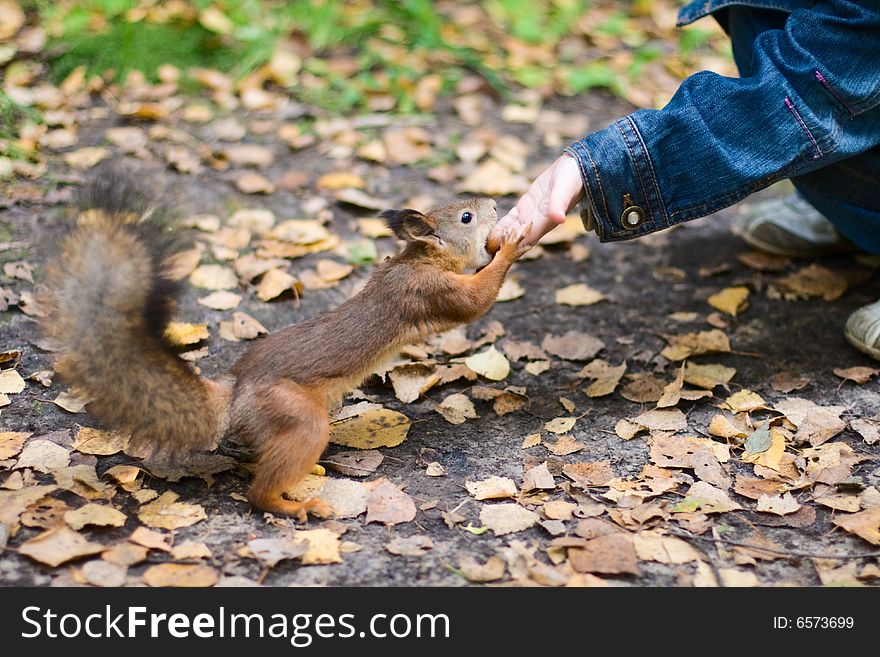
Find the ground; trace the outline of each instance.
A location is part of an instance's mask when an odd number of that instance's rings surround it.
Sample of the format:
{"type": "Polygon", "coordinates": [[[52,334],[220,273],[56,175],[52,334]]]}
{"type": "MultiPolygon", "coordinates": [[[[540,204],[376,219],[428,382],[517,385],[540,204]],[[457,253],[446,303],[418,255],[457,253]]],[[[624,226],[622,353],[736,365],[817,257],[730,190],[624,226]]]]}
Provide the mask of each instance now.
{"type": "MultiPolygon", "coordinates": [[[[254,511],[240,496],[246,491],[247,475],[229,470],[215,475],[213,485],[192,476],[173,483],[143,472],[142,488],[178,493],[181,502],[204,507],[205,519],[162,535],[176,546],[188,540],[206,544],[210,558],[179,558],[178,563],[205,563],[229,583],[258,582],[268,585],[468,585],[461,559],[501,556],[508,569],[493,581],[666,586],[705,584],[813,585],[832,581],[871,584],[869,560],[822,562],[795,553],[818,555],[860,554],[872,549],[866,541],[836,528],[832,521],[846,514],[814,502],[812,498],[836,492],[820,482],[791,487],[803,510],[783,515],[757,511],[755,501],[728,488],[729,497],[744,508],[707,517],[673,511],[697,477],[689,466],[669,468],[681,481],[651,500],[657,508],[639,522],[625,515],[628,506],[646,510],[641,498],[608,499],[609,485],[573,486],[561,470],[565,464],[607,461],[617,479],[636,481],[651,458],[648,432],[625,441],[614,431],[617,424],[655,406],[624,399],[619,392],[593,399],[582,392],[590,381],[576,373],[587,363],[550,358],[551,369],[537,376],[527,373],[519,360],[503,383],[459,381],[430,389],[414,403],[400,403],[391,387],[374,379],[360,389],[366,398],[403,413],[413,421],[406,440],[397,447],[378,449],[386,458],[369,480],[384,478],[407,493],[419,508],[412,522],[365,524],[365,516],[328,521],[311,517],[306,525],[254,511]],[[544,502],[563,500],[572,503],[560,535],[570,537],[569,551],[589,550],[597,535],[621,529],[627,535],[682,537],[697,551],[683,558],[648,558],[641,547],[636,568],[622,566],[599,550],[594,567],[570,568],[563,548],[547,549],[554,538],[539,524],[504,536],[464,530],[481,527],[480,510],[496,502],[475,500],[464,484],[495,476],[510,478],[521,489],[526,469],[546,462],[555,479],[545,496],[521,493],[520,505],[540,514],[544,502]],[[279,539],[324,526],[344,542],[340,563],[305,565],[295,557],[270,566],[246,555],[245,544],[257,538],[279,539]],[[452,392],[468,393],[476,385],[525,386],[528,401],[520,410],[498,417],[489,401],[475,401],[479,418],[452,425],[433,409],[452,392]],[[579,418],[568,434],[583,448],[558,457],[546,449],[556,437],[541,428],[558,416],[579,418]],[[433,546],[420,556],[401,556],[385,549],[393,538],[428,536],[433,546]],[[693,536],[772,545],[778,553],[741,550],[693,536]],[[523,449],[525,436],[543,432],[543,444],[523,449]],[[440,463],[444,476],[426,476],[427,462],[440,463]],[[559,397],[569,398],[576,408],[566,411],[559,397]],[[443,514],[453,510],[461,517],[445,522],[443,514]],[[597,513],[608,522],[589,521],[597,513]]],[[[629,373],[652,372],[669,384],[680,366],[660,356],[665,336],[707,330],[708,296],[733,285],[749,287],[748,309],[724,320],[732,351],[695,360],[736,368],[728,390],[717,386],[714,397],[676,404],[687,415],[687,434],[727,444],[707,428],[727,397],[743,388],[758,393],[768,406],[795,395],[821,406],[843,406],[842,422],[875,416],[879,407],[875,382],[858,385],[833,374],[833,369],[874,364],[844,341],[843,326],[849,313],[880,296],[880,285],[871,270],[848,256],[820,262],[854,282],[839,299],[784,300],[767,295],[773,281],[808,264],[788,261],[783,272],[757,272],[735,257],[749,250],[730,230],[737,207],[672,230],[628,243],[601,244],[591,234],[574,240],[589,249],[589,258],[573,261],[570,242],[548,247],[540,258],[518,262],[511,274],[526,291],[521,298],[499,304],[467,330],[473,340],[492,322],[501,322],[507,339],[541,344],[546,335],[580,331],[600,339],[606,347],[598,356],[615,365],[626,360],[629,373]],[[554,303],[554,290],[584,282],[607,297],[593,305],[571,306],[554,303]],[[782,371],[802,375],[810,382],[788,395],[771,387],[771,378],[782,371]]],[[[276,180],[287,171],[305,172],[307,182],[299,192],[284,190],[258,197],[236,191],[228,173],[206,169],[194,176],[171,170],[161,159],[113,154],[186,215],[215,214],[225,220],[236,207],[270,207],[279,219],[306,218],[301,203],[314,195],[309,187],[321,174],[347,168],[313,147],[294,151],[267,135],[247,139],[268,146],[276,158],[262,174],[276,180]]],[[[31,185],[32,194],[5,202],[0,217],[10,242],[24,242],[13,258],[31,263],[37,283],[57,238],[71,221],[66,191],[88,176],[58,163],[49,166],[60,186],[45,180],[31,185]]],[[[20,585],[84,582],[83,560],[53,568],[18,553],[18,547],[59,522],[60,513],[84,505],[83,497],[62,489],[51,496],[62,503],[41,516],[35,513],[9,540],[0,560],[0,583],[20,585]]],[[[88,414],[72,414],[49,402],[65,387],[56,381],[48,388],[32,380],[2,411],[3,432],[26,432],[70,449],[79,426],[99,426],[88,414]]],[[[252,285],[243,286],[241,309],[273,331],[336,306],[371,272],[365,265],[332,289],[304,291],[299,302],[286,298],[268,304],[257,299],[252,285]]],[[[453,188],[428,179],[426,167],[389,167],[357,160],[350,167],[366,181],[366,190],[392,207],[421,194],[439,200],[455,197],[453,188]]],[[[186,285],[177,315],[184,321],[208,325],[207,354],[197,362],[204,375],[216,375],[232,364],[246,344],[220,339],[217,326],[232,311],[212,311],[195,302],[206,292],[186,285]]],[[[2,316],[0,345],[22,351],[16,367],[23,376],[52,367],[33,319],[12,306],[2,316]]],[[[529,148],[530,171],[553,158],[557,150],[542,146],[537,128],[500,121],[500,104],[487,100],[484,128],[518,136],[529,148]]],[[[140,524],[138,500],[119,488],[109,503],[128,516],[122,527],[85,527],[80,535],[106,546],[123,543],[140,524]]],[[[630,108],[600,91],[577,99],[556,99],[544,107],[586,114],[597,129],[630,108]]],[[[850,468],[859,495],[879,482],[877,449],[848,427],[832,438],[865,459],[850,468]]],[[[353,220],[371,213],[332,200],[329,229],[347,239],[353,236],[353,220]]],[[[139,463],[123,453],[98,456],[71,451],[69,465],[94,465],[100,476],[114,465],[139,463]]],[[[465,134],[469,129],[446,103],[424,127],[439,134],[465,134]]],[[[79,146],[101,145],[106,129],[122,120],[99,116],[81,125],[79,146]]],[[[128,566],[125,582],[138,584],[149,567],[172,560],[167,551],[153,549],[143,561],[128,566]]],[[[733,438],[731,458],[722,467],[735,477],[752,477],[755,466],[743,461],[742,440],[733,438]]],[[[0,465],[0,479],[13,489],[14,455],[0,465]]],[[[328,254],[317,254],[289,262],[293,275],[328,254]]],[[[750,414],[755,427],[781,413],[758,409],[750,414]]],[[[26,471],[26,483],[51,483],[52,474],[26,471]]],[[[805,446],[792,443],[789,427],[787,453],[802,457],[805,446]]],[[[25,280],[6,281],[18,293],[32,288],[25,280]]],[[[382,254],[394,249],[391,239],[378,239],[382,254]]],[[[498,198],[502,211],[513,205],[514,195],[498,198]]],[[[670,555],[683,548],[679,542],[665,546],[670,555]]],[[[346,449],[332,444],[326,459],[346,449]]]]}

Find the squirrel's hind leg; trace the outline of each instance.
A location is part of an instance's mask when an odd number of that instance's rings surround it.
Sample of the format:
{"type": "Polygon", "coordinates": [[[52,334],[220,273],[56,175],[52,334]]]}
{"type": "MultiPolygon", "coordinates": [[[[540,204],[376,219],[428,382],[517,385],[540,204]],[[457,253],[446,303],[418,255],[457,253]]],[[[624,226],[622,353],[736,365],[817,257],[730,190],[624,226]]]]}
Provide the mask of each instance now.
{"type": "Polygon", "coordinates": [[[260,429],[256,434],[261,438],[255,445],[258,451],[256,472],[248,494],[249,499],[254,506],[266,511],[291,515],[305,520],[308,511],[321,516],[329,516],[331,512],[327,504],[319,500],[294,501],[283,497],[284,493],[308,474],[329,443],[329,418],[324,402],[293,381],[283,380],[266,386],[257,393],[260,429]]]}

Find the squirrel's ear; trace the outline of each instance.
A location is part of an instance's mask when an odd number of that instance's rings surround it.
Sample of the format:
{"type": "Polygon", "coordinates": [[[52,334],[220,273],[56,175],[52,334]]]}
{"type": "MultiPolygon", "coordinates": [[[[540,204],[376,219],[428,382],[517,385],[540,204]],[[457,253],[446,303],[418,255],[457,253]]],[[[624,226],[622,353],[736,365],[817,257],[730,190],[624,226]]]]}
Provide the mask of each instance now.
{"type": "Polygon", "coordinates": [[[387,210],[381,213],[381,216],[385,221],[388,226],[395,234],[400,239],[408,241],[424,239],[432,235],[436,227],[427,216],[413,209],[405,209],[401,210],[387,210]]]}

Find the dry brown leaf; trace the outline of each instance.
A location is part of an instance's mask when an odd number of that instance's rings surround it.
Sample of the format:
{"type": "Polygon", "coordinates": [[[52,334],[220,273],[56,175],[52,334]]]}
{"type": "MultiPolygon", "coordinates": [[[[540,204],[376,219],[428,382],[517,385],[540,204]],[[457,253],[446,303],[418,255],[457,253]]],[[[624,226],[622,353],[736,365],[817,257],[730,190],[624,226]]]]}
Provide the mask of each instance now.
{"type": "Polygon", "coordinates": [[[171,551],[172,557],[177,560],[202,559],[200,558],[210,559],[214,556],[211,551],[205,543],[190,541],[184,541],[184,542],[174,546],[171,551]]]}
{"type": "Polygon", "coordinates": [[[783,256],[771,254],[760,251],[753,251],[741,253],[736,256],[739,261],[748,267],[760,271],[785,271],[789,265],[789,260],[783,256]]]}
{"type": "Polygon", "coordinates": [[[606,299],[605,295],[598,291],[584,284],[574,284],[561,289],[557,289],[555,293],[555,300],[557,304],[572,306],[577,306],[592,305],[606,299]]]}
{"type": "Polygon", "coordinates": [[[567,455],[581,451],[586,446],[569,435],[562,435],[553,443],[544,443],[548,450],[554,455],[561,456],[567,455]]]}
{"type": "Polygon", "coordinates": [[[89,541],[80,534],[63,525],[53,528],[21,544],[18,549],[19,553],[52,567],[56,567],[68,561],[99,553],[106,549],[103,545],[89,541]]]}
{"type": "Polygon", "coordinates": [[[111,156],[111,152],[108,149],[100,147],[87,147],[65,153],[63,157],[66,164],[74,169],[83,170],[89,169],[95,166],[103,160],[111,156]]]}
{"type": "Polygon", "coordinates": [[[103,558],[90,561],[82,566],[80,573],[87,583],[93,586],[110,587],[120,587],[124,585],[127,573],[127,567],[106,561],[103,558]]]}
{"type": "Polygon", "coordinates": [[[366,523],[379,522],[389,525],[410,522],[416,517],[416,507],[411,497],[390,482],[384,482],[370,492],[368,500],[366,523]]]}
{"type": "Polygon", "coordinates": [[[14,469],[30,468],[39,472],[48,473],[67,466],[70,460],[70,454],[68,450],[48,440],[34,439],[27,443],[20,453],[14,469]]]}
{"type": "Polygon", "coordinates": [[[403,556],[419,557],[424,555],[434,547],[433,542],[429,536],[423,535],[415,535],[406,538],[398,537],[393,539],[385,545],[386,550],[392,554],[403,556]]]}
{"type": "Polygon", "coordinates": [[[0,371],[0,393],[5,394],[16,394],[22,392],[26,387],[26,383],[19,373],[14,369],[10,369],[6,370],[0,371]]]}
{"type": "Polygon", "coordinates": [[[701,553],[684,540],[669,536],[664,536],[652,531],[643,531],[633,537],[633,544],[637,555],[640,560],[669,564],[682,564],[702,560],[701,553]]]}
{"type": "Polygon", "coordinates": [[[524,475],[521,489],[525,492],[536,490],[553,490],[556,486],[554,478],[550,472],[547,463],[545,462],[526,470],[524,475]]]}
{"type": "Polygon", "coordinates": [[[204,564],[188,564],[164,563],[149,567],[143,574],[143,580],[150,587],[173,587],[177,588],[210,587],[215,585],[219,580],[219,574],[215,569],[204,564]]]}
{"type": "Polygon", "coordinates": [[[817,407],[807,412],[798,424],[798,428],[794,438],[797,443],[808,442],[815,447],[824,443],[841,432],[846,428],[846,423],[839,418],[839,407],[817,407]]]}
{"type": "Polygon", "coordinates": [[[588,377],[596,380],[590,386],[583,391],[587,396],[592,398],[601,397],[613,393],[626,371],[627,365],[625,362],[618,366],[612,366],[606,361],[601,359],[597,359],[592,361],[578,372],[576,376],[583,377],[588,377]]]}
{"type": "Polygon", "coordinates": [[[363,477],[370,475],[380,466],[384,459],[383,455],[376,450],[353,450],[334,454],[324,461],[331,469],[348,476],[363,477]]]}
{"type": "Polygon", "coordinates": [[[247,172],[235,178],[235,185],[238,190],[245,194],[270,194],[274,193],[276,189],[274,184],[267,178],[259,174],[252,172],[247,172]]]}
{"type": "Polygon", "coordinates": [[[10,535],[15,535],[18,528],[19,516],[32,506],[59,488],[53,485],[36,485],[8,491],[0,490],[0,525],[8,526],[10,535]]]}
{"type": "Polygon", "coordinates": [[[687,417],[678,409],[669,409],[659,410],[655,409],[643,413],[631,419],[631,422],[647,430],[654,431],[680,431],[687,428],[687,417]]]}
{"type": "Polygon", "coordinates": [[[864,384],[868,382],[874,377],[880,374],[880,369],[861,366],[846,368],[834,368],[832,373],[846,381],[852,381],[857,384],[864,384]]]}
{"type": "Polygon", "coordinates": [[[561,336],[547,335],[542,342],[542,349],[546,352],[566,360],[583,361],[590,360],[605,347],[604,342],[588,334],[576,331],[569,331],[561,336]]]}
{"type": "Polygon", "coordinates": [[[506,477],[493,476],[487,479],[473,482],[465,481],[465,489],[478,500],[512,498],[516,496],[518,491],[513,480],[506,477]]]}
{"type": "Polygon", "coordinates": [[[484,564],[480,564],[472,555],[461,555],[459,562],[459,569],[466,578],[471,582],[482,583],[495,581],[504,577],[506,570],[506,562],[501,558],[497,556],[490,557],[484,564]]]}
{"type": "Polygon", "coordinates": [[[846,290],[848,285],[847,280],[841,276],[822,266],[814,263],[786,276],[778,279],[774,283],[786,297],[794,299],[801,298],[820,297],[826,301],[833,301],[841,297],[846,290]]]}
{"type": "Polygon", "coordinates": [[[803,388],[813,381],[809,375],[803,374],[794,374],[787,372],[781,372],[773,375],[770,379],[770,384],[774,391],[786,394],[803,388]]]}
{"type": "Polygon", "coordinates": [[[296,289],[297,279],[286,271],[278,268],[273,268],[264,273],[256,289],[256,296],[263,301],[268,301],[277,298],[286,292],[296,289]]]}
{"type": "Polygon", "coordinates": [[[583,547],[569,548],[568,553],[569,562],[576,572],[585,573],[627,574],[639,575],[639,571],[633,538],[626,534],[617,532],[597,537],[588,541],[583,547]]]}
{"type": "Polygon", "coordinates": [[[112,432],[86,427],[79,427],[72,448],[77,451],[86,454],[109,456],[125,450],[129,442],[129,436],[116,432],[112,432]]]}
{"type": "Polygon", "coordinates": [[[757,501],[757,511],[771,513],[781,516],[797,512],[802,507],[790,493],[787,492],[781,495],[765,494],[760,496],[757,501]]]}
{"type": "Polygon", "coordinates": [[[522,297],[525,295],[526,291],[516,279],[508,277],[504,282],[501,287],[496,298],[496,302],[508,302],[522,297]]]}
{"type": "Polygon", "coordinates": [[[221,290],[234,288],[238,287],[238,278],[233,270],[223,265],[210,264],[200,266],[195,269],[190,276],[190,283],[196,287],[213,290],[221,290]]]}
{"type": "Polygon", "coordinates": [[[361,177],[349,171],[337,171],[325,174],[319,177],[316,183],[317,189],[336,190],[347,188],[363,189],[366,185],[361,177]]]}
{"type": "Polygon", "coordinates": [[[644,373],[636,375],[629,375],[634,379],[622,388],[620,393],[622,397],[630,401],[638,403],[644,403],[657,402],[661,397],[666,384],[661,380],[649,374],[644,373]]]}
{"type": "Polygon", "coordinates": [[[103,526],[120,527],[124,525],[127,518],[125,514],[109,506],[89,503],[75,510],[67,511],[64,515],[64,520],[73,530],[79,530],[88,525],[93,526],[103,526]]]}
{"type": "Polygon", "coordinates": [[[138,513],[139,519],[148,527],[172,530],[189,526],[206,519],[206,514],[204,509],[201,505],[178,502],[179,495],[171,491],[167,491],[153,501],[142,506],[138,513]]]}
{"type": "Polygon", "coordinates": [[[514,503],[504,503],[493,505],[484,505],[480,512],[480,520],[483,526],[488,527],[496,536],[500,536],[525,530],[539,522],[540,516],[514,503]]]}
{"type": "Polygon", "coordinates": [[[455,189],[459,192],[490,196],[520,195],[528,189],[528,181],[525,176],[520,173],[515,173],[495,159],[490,158],[477,166],[462,181],[455,189]]]}
{"type": "Polygon", "coordinates": [[[299,541],[284,537],[253,539],[247,543],[247,553],[243,555],[258,559],[264,568],[273,568],[283,560],[296,559],[302,557],[308,549],[308,544],[305,540],[299,541]]]}
{"type": "MultiPolygon", "coordinates": [[[[867,445],[874,445],[880,438],[880,423],[873,419],[864,419],[860,418],[850,422],[850,428],[860,434],[867,445]]],[[[2,445],[2,440],[0,440],[0,445],[2,445]]]]}
{"type": "Polygon", "coordinates": [[[25,442],[32,434],[28,432],[0,432],[0,461],[13,458],[19,454],[25,442]]]}
{"type": "Polygon", "coordinates": [[[740,505],[734,501],[723,491],[703,481],[698,481],[688,489],[684,500],[680,501],[672,510],[677,513],[699,511],[705,514],[720,513],[742,509],[740,505]]]}
{"type": "Polygon", "coordinates": [[[594,462],[577,462],[563,466],[563,474],[570,478],[578,485],[582,487],[597,486],[603,486],[616,476],[609,460],[594,462]]]}
{"type": "Polygon", "coordinates": [[[409,363],[394,368],[388,375],[394,389],[395,395],[399,400],[405,403],[413,402],[439,382],[440,378],[433,367],[419,363],[409,363]]]}
{"type": "Polygon", "coordinates": [[[766,403],[761,396],[754,392],[746,389],[742,389],[725,400],[725,406],[735,413],[744,412],[751,412],[763,408],[767,408],[766,403]]]}
{"type": "Polygon", "coordinates": [[[129,541],[145,548],[152,549],[158,549],[163,551],[170,552],[171,548],[170,541],[170,535],[164,534],[150,530],[145,527],[138,527],[129,537],[129,541]]]}
{"type": "Polygon", "coordinates": [[[736,373],[736,369],[718,364],[697,364],[689,361],[685,364],[684,375],[684,382],[704,389],[711,390],[720,385],[725,387],[736,373]]]}
{"type": "Polygon", "coordinates": [[[668,344],[660,353],[670,361],[679,361],[694,356],[712,353],[725,353],[730,352],[730,346],[728,338],[722,331],[713,328],[713,330],[681,335],[664,336],[668,344]]]}
{"type": "Polygon", "coordinates": [[[880,507],[870,508],[858,513],[835,519],[834,524],[848,532],[855,534],[874,545],[880,545],[880,507]]]}

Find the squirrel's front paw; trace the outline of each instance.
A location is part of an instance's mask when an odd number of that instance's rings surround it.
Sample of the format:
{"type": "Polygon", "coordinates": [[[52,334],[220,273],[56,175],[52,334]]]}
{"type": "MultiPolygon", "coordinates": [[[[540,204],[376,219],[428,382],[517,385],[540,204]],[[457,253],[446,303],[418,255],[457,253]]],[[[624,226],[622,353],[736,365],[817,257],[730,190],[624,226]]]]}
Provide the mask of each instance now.
{"type": "Polygon", "coordinates": [[[519,225],[512,227],[506,229],[502,235],[499,254],[513,262],[530,249],[532,245],[526,243],[526,239],[530,232],[532,224],[530,223],[525,225],[519,225]]]}

